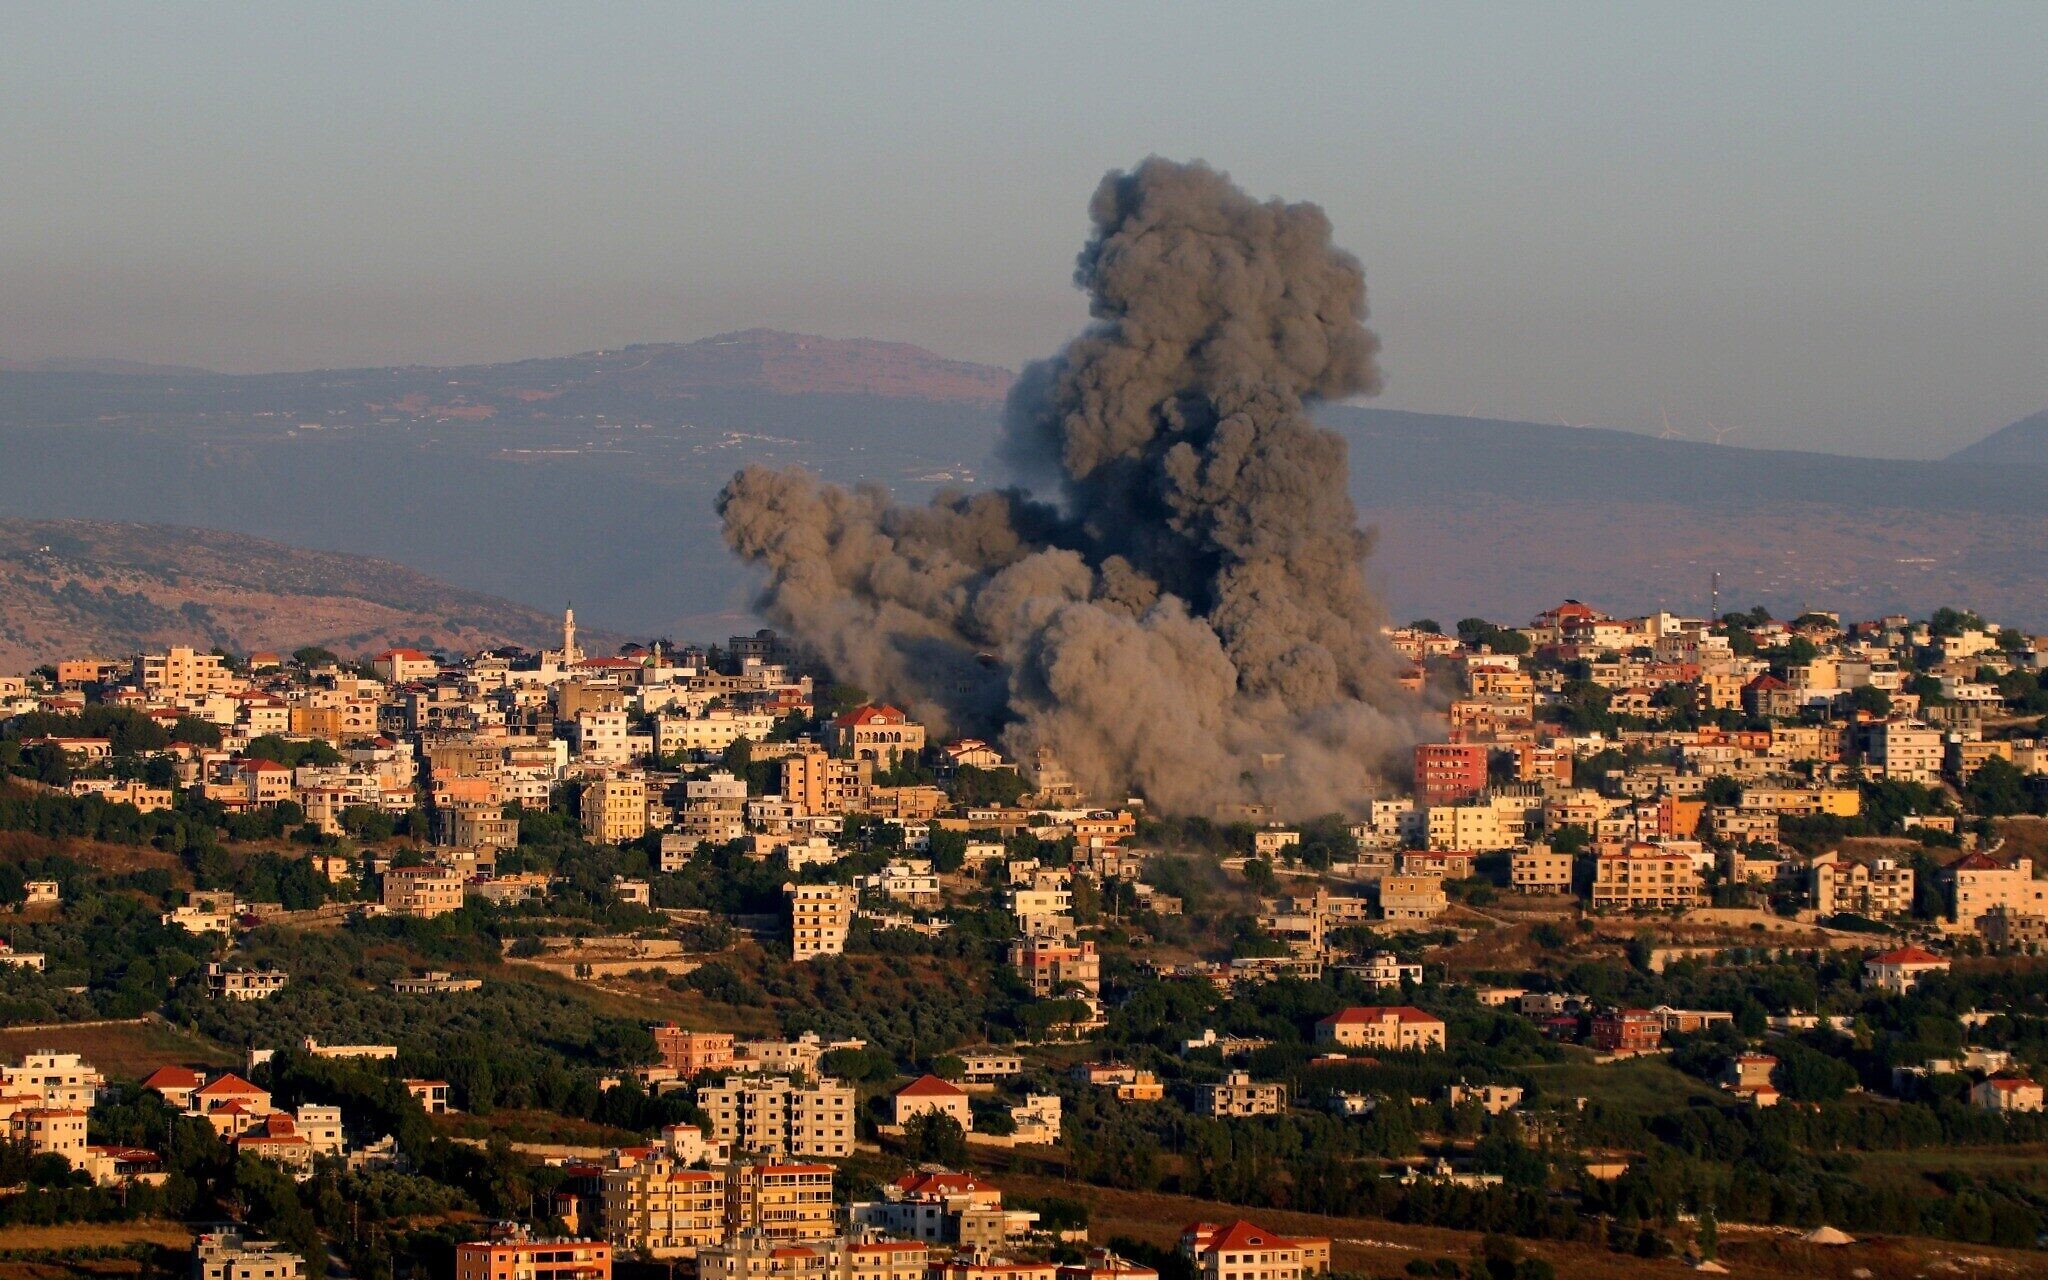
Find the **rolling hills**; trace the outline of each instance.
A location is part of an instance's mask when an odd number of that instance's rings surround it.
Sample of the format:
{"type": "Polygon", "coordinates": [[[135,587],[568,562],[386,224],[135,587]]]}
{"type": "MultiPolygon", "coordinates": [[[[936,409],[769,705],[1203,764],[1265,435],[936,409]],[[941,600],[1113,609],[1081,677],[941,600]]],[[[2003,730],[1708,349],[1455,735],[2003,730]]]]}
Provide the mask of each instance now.
{"type": "Polygon", "coordinates": [[[237,653],[320,644],[345,655],[364,654],[396,644],[473,649],[496,643],[540,644],[559,634],[559,619],[526,607],[450,586],[402,566],[363,557],[307,550],[235,533],[178,527],[77,520],[0,519],[0,672],[19,672],[59,656],[97,653],[115,657],[172,643],[219,645],[237,653]]]}
{"type": "MultiPolygon", "coordinates": [[[[393,560],[469,589],[547,609],[570,597],[595,621],[632,632],[715,635],[747,621],[752,581],[723,549],[711,503],[720,484],[743,463],[798,464],[837,481],[882,483],[908,499],[1001,478],[991,458],[1008,371],[950,360],[909,346],[752,331],[686,344],[647,345],[506,364],[253,374],[0,373],[0,514],[209,526],[393,560]]],[[[1350,441],[1352,494],[1381,537],[1369,572],[1396,614],[1523,616],[1570,594],[1619,610],[1704,609],[1717,570],[1725,605],[1827,606],[1868,614],[1965,602],[2020,625],[2048,626],[2048,491],[2023,422],[1945,461],[1898,461],[1717,445],[1615,431],[1333,405],[1317,414],[1350,441]]]]}

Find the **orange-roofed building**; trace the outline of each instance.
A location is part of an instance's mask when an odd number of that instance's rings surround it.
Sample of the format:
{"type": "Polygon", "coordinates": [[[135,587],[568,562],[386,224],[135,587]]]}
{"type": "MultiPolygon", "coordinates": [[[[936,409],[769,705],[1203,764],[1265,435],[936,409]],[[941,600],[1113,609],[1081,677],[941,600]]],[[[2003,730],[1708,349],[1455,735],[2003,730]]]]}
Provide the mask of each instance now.
{"type": "Polygon", "coordinates": [[[1186,1226],[1179,1239],[1179,1253],[1191,1263],[1201,1280],[1296,1280],[1327,1273],[1330,1267],[1330,1240],[1320,1237],[1287,1237],[1242,1219],[1226,1224],[1199,1222],[1186,1226]]]}
{"type": "Polygon", "coordinates": [[[925,1074],[893,1094],[894,1122],[899,1126],[906,1125],[917,1116],[932,1113],[950,1116],[965,1130],[971,1130],[973,1121],[968,1095],[963,1089],[934,1075],[925,1074]]]}
{"type": "Polygon", "coordinates": [[[836,717],[826,726],[825,743],[828,752],[835,756],[871,761],[879,769],[893,768],[904,756],[914,760],[923,754],[926,744],[926,729],[895,706],[870,704],[836,717]]]}
{"type": "Polygon", "coordinates": [[[204,1076],[194,1070],[176,1065],[166,1065],[156,1069],[142,1083],[143,1088],[157,1093],[171,1106],[184,1111],[194,1106],[194,1095],[205,1082],[204,1076]]]}
{"type": "Polygon", "coordinates": [[[1366,1048],[1389,1051],[1411,1050],[1432,1051],[1445,1049],[1446,1024],[1442,1019],[1413,1006],[1356,1006],[1343,1009],[1318,1021],[1315,1030],[1316,1043],[1344,1048],[1366,1048]]]}
{"type": "Polygon", "coordinates": [[[1909,945],[1868,957],[1864,967],[1864,980],[1867,987],[1899,995],[1908,993],[1923,976],[1930,973],[1947,972],[1951,967],[1949,961],[1918,946],[1909,945]]]}

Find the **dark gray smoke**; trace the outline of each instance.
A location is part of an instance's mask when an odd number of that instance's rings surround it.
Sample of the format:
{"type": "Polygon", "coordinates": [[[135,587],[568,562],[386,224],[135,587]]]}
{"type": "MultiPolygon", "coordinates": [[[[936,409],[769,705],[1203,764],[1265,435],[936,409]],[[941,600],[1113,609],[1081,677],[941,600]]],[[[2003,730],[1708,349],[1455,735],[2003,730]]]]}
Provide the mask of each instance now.
{"type": "Polygon", "coordinates": [[[1395,686],[1361,565],[1370,545],[1348,495],[1345,442],[1308,420],[1306,403],[1378,390],[1377,339],[1365,326],[1364,274],[1315,205],[1254,201],[1207,165],[1151,160],[1105,177],[1090,206],[1095,228],[1075,271],[1096,322],[1057,357],[1026,369],[1008,402],[1002,451],[1029,483],[1057,482],[1056,503],[1017,490],[939,495],[927,507],[898,507],[881,489],[828,486],[797,470],[743,469],[719,496],[728,544],[769,571],[763,610],[851,682],[909,707],[941,732],[997,737],[1020,760],[1048,746],[1091,794],[1115,799],[1132,789],[1169,812],[1207,812],[1225,800],[1260,800],[1293,814],[1356,808],[1415,734],[1416,706],[1395,686]]]}

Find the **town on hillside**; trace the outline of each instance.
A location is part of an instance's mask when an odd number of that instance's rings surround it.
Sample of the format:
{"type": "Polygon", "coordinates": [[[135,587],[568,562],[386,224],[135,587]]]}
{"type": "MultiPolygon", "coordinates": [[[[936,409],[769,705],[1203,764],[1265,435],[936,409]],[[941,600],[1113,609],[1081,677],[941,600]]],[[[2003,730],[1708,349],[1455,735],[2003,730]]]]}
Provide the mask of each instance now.
{"type": "Polygon", "coordinates": [[[586,654],[571,612],[549,650],[58,654],[0,688],[0,1257],[15,1229],[103,1275],[593,1280],[694,1274],[707,1280],[1304,1280],[1311,1275],[1539,1280],[1679,1268],[1760,1276],[2042,1275],[2048,1141],[2048,639],[1947,607],[1926,618],[1612,616],[1571,599],[1524,622],[1418,620],[1385,632],[1386,654],[1437,730],[1399,748],[1384,789],[1328,814],[1285,814],[1233,799],[1205,813],[1156,812],[1142,795],[1087,795],[1052,747],[1013,759],[1002,742],[950,737],[764,630],[710,646],[659,641],[586,654]]]}

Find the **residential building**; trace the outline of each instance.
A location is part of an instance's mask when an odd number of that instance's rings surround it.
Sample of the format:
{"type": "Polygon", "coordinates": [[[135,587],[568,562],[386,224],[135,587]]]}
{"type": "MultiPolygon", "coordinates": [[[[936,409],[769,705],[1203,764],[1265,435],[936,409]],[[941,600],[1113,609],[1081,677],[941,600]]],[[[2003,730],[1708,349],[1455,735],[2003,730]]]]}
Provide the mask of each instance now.
{"type": "Polygon", "coordinates": [[[133,675],[136,683],[147,697],[163,700],[229,693],[235,687],[236,677],[226,666],[222,656],[214,653],[200,653],[187,646],[172,646],[163,654],[143,654],[136,658],[133,675]]]}
{"type": "Polygon", "coordinates": [[[211,962],[206,965],[205,974],[207,993],[212,997],[239,1000],[259,1000],[266,999],[285,988],[289,981],[289,974],[279,970],[230,969],[220,962],[211,962]]]}
{"type": "Polygon", "coordinates": [[[1341,1010],[1318,1021],[1315,1028],[1315,1039],[1318,1044],[1389,1051],[1430,1051],[1444,1049],[1446,1024],[1442,1019],[1412,1006],[1356,1006],[1341,1010]]]}
{"type": "Polygon", "coordinates": [[[465,880],[459,872],[436,863],[408,867],[392,867],[383,874],[382,903],[387,910],[397,914],[431,918],[462,909],[465,880]]]}
{"type": "Polygon", "coordinates": [[[1916,885],[1915,870],[1890,858],[1879,858],[1867,863],[1843,857],[1838,851],[1827,851],[1815,856],[1808,867],[1814,909],[1823,918],[1843,912],[1877,919],[1905,915],[1912,909],[1916,885]]]}
{"type": "Polygon", "coordinates": [[[1964,930],[1976,930],[1982,917],[2000,908],[2011,916],[2048,917],[2048,881],[2035,880],[2032,858],[2023,856],[2002,862],[1986,853],[1972,853],[1949,865],[1942,873],[1951,886],[1952,921],[1964,930]]]}
{"type": "Polygon", "coordinates": [[[698,1089],[698,1104],[710,1120],[712,1139],[748,1152],[838,1159],[850,1155],[854,1148],[856,1092],[851,1086],[827,1079],[806,1087],[785,1077],[732,1076],[720,1084],[698,1089]]]}
{"type": "Polygon", "coordinates": [[[874,762],[863,759],[843,759],[831,756],[821,750],[795,752],[781,759],[781,788],[783,796],[806,814],[835,814],[862,810],[872,786],[874,762]]]}
{"type": "Polygon", "coordinates": [[[1286,1110],[1286,1086],[1278,1083],[1255,1082],[1247,1071],[1231,1071],[1221,1083],[1200,1086],[1197,1091],[1203,1113],[1216,1118],[1278,1115],[1286,1110]]]}
{"type": "Polygon", "coordinates": [[[1014,942],[1009,949],[1009,962],[1030,986],[1035,996],[1045,1000],[1076,989],[1091,995],[1100,995],[1100,959],[1093,941],[1033,937],[1014,942]]]}
{"type": "Polygon", "coordinates": [[[581,817],[585,837],[595,843],[618,844],[637,839],[646,833],[648,826],[648,797],[646,779],[639,777],[612,777],[585,784],[580,796],[581,817]]]}
{"type": "Polygon", "coordinates": [[[735,1164],[727,1167],[727,1228],[729,1232],[756,1230],[775,1240],[827,1240],[835,1234],[836,1213],[833,1196],[833,1167],[820,1164],[735,1164]]]}
{"type": "Polygon", "coordinates": [[[850,886],[827,884],[800,885],[792,882],[783,886],[790,905],[793,958],[798,961],[843,953],[850,930],[853,913],[858,903],[858,891],[850,886]]]}
{"type": "Polygon", "coordinates": [[[1179,1241],[1179,1254],[1191,1264],[1198,1280],[1301,1280],[1330,1271],[1330,1240],[1321,1237],[1288,1238],[1244,1220],[1223,1224],[1200,1222],[1185,1226],[1179,1241]]]}
{"type": "Polygon", "coordinates": [[[965,1132],[973,1130],[973,1118],[968,1094],[965,1090],[934,1075],[926,1074],[899,1089],[892,1097],[894,1123],[902,1127],[918,1116],[933,1113],[947,1116],[955,1120],[965,1132]]]}
{"type": "Polygon", "coordinates": [[[1475,797],[1487,787],[1489,748],[1482,744],[1429,743],[1416,746],[1414,756],[1415,788],[1421,804],[1426,808],[1452,804],[1475,797]]]}
{"type": "Polygon", "coordinates": [[[651,1152],[639,1159],[605,1171],[603,1179],[605,1237],[615,1248],[647,1252],[657,1258],[692,1256],[723,1241],[727,1233],[727,1173],[690,1167],[667,1152],[651,1152]]]}
{"type": "Polygon", "coordinates": [[[2028,1078],[2006,1075],[1995,1075],[1973,1086],[1970,1097],[1972,1105],[1985,1110],[2004,1113],[2040,1112],[2044,1110],[2044,1087],[2028,1078]]]}
{"type": "Polygon", "coordinates": [[[1512,854],[1510,861],[1510,886],[1518,892],[1537,894],[1568,894],[1572,891],[1575,860],[1572,854],[1554,851],[1546,844],[1536,844],[1512,854]]]}
{"type": "Polygon", "coordinates": [[[686,1080],[708,1071],[722,1070],[733,1066],[735,1037],[731,1033],[687,1030],[672,1024],[651,1028],[656,1047],[665,1066],[686,1080]]]}
{"type": "Polygon", "coordinates": [[[1380,878],[1378,889],[1381,918],[1391,921],[1424,921],[1433,919],[1447,910],[1449,903],[1441,877],[1416,875],[1391,875],[1380,878]]]}
{"type": "Polygon", "coordinates": [[[863,706],[833,719],[825,728],[825,747],[834,756],[868,761],[881,770],[893,769],[899,761],[906,759],[914,761],[922,755],[926,744],[925,728],[896,707],[884,704],[863,706]]]}
{"type": "Polygon", "coordinates": [[[1651,1010],[1638,1009],[1620,1010],[1609,1009],[1595,1014],[1591,1021],[1589,1042],[1596,1051],[1618,1055],[1629,1055],[1652,1052],[1660,1048],[1665,1030],[1665,1021],[1651,1010]]]}
{"type": "Polygon", "coordinates": [[[1690,854],[1638,842],[1600,853],[1595,860],[1592,900],[1595,909],[1652,910],[1687,909],[1698,905],[1702,894],[1700,869],[1690,854]]]}
{"type": "Polygon", "coordinates": [[[1423,966],[1419,963],[1403,962],[1392,952],[1379,952],[1360,962],[1343,966],[1346,971],[1352,973],[1377,989],[1397,988],[1405,984],[1421,985],[1423,978],[1423,966]]]}
{"type": "Polygon", "coordinates": [[[609,1280],[612,1273],[611,1244],[576,1238],[535,1237],[522,1228],[494,1235],[488,1239],[457,1244],[454,1280],[609,1280]]]}
{"type": "Polygon", "coordinates": [[[1947,972],[1951,966],[1949,961],[1922,948],[1909,945],[1868,957],[1864,967],[1864,983],[1866,987],[1901,995],[1908,993],[1922,976],[1930,973],[1947,972]]]}

